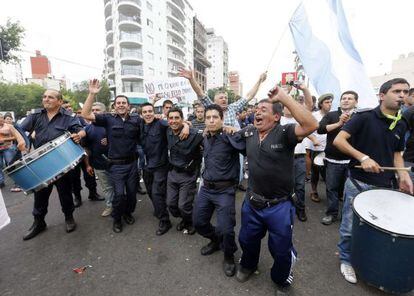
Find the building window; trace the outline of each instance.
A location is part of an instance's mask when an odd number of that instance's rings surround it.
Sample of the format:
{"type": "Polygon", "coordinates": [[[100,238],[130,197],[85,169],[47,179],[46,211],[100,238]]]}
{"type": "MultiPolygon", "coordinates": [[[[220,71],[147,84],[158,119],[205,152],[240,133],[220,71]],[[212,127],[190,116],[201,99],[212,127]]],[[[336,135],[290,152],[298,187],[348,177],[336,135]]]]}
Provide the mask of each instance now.
{"type": "Polygon", "coordinates": [[[151,36],[149,35],[147,36],[149,40],[149,44],[153,45],[154,43],[154,38],[151,36]]]}
{"type": "Polygon", "coordinates": [[[149,69],[149,74],[150,76],[154,76],[155,75],[155,71],[154,68],[149,68],[148,71],[149,69]]]}
{"type": "Polygon", "coordinates": [[[134,81],[123,81],[123,92],[142,92],[144,91],[143,87],[142,82],[134,81]]]}
{"type": "Polygon", "coordinates": [[[149,19],[147,19],[147,26],[150,26],[148,27],[153,28],[153,22],[149,19]]]}
{"type": "Polygon", "coordinates": [[[153,53],[148,51],[148,54],[149,60],[154,60],[154,54],[153,53]]]}
{"type": "Polygon", "coordinates": [[[151,11],[153,10],[153,7],[151,3],[147,1],[146,4],[148,10],[151,11]]]}

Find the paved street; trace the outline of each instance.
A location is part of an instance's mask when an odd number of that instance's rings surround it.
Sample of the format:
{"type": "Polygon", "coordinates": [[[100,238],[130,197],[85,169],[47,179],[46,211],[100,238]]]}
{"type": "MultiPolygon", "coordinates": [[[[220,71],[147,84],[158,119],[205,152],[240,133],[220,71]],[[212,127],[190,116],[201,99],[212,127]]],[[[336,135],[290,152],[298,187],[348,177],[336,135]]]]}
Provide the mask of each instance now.
{"type": "MultiPolygon", "coordinates": [[[[31,241],[23,242],[22,236],[32,223],[31,210],[34,196],[25,197],[22,193],[10,193],[8,186],[2,191],[12,223],[0,232],[0,295],[43,295],[158,295],[215,295],[250,295],[265,296],[274,295],[269,273],[272,261],[268,251],[266,241],[263,242],[259,273],[249,281],[243,284],[238,283],[235,278],[226,278],[222,271],[222,253],[217,253],[208,257],[201,256],[199,250],[208,241],[197,235],[187,236],[174,230],[178,220],[173,220],[174,228],[164,236],[158,237],[154,234],[158,223],[152,215],[152,206],[146,196],[138,196],[139,201],[135,215],[137,222],[131,226],[127,225],[121,234],[114,234],[111,229],[112,219],[99,217],[105,203],[84,201],[84,205],[74,213],[79,228],[74,232],[67,235],[64,231],[64,218],[61,212],[56,192],[53,191],[46,220],[49,229],[31,241]],[[75,274],[71,269],[86,265],[92,265],[84,274],[75,274]]],[[[295,222],[295,244],[299,254],[299,260],[296,266],[292,295],[386,295],[381,292],[360,282],[356,285],[346,283],[340,274],[336,248],[339,223],[328,227],[321,225],[319,221],[325,207],[325,197],[322,193],[323,201],[319,204],[307,202],[309,220],[305,223],[295,222]]],[[[237,199],[238,223],[242,197],[239,193],[237,199]]],[[[320,193],[325,189],[321,186],[320,193]]],[[[88,194],[83,190],[84,197],[88,194]]]]}

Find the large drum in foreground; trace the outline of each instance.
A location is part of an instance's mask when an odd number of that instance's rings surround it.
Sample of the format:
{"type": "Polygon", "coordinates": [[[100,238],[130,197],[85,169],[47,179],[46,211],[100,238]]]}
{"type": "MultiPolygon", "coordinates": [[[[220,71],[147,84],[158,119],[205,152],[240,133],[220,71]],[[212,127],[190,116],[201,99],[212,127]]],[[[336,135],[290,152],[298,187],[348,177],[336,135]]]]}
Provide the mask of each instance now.
{"type": "Polygon", "coordinates": [[[391,190],[376,189],[363,192],[356,196],[353,203],[353,209],[354,213],[352,233],[352,264],[359,277],[368,283],[384,291],[394,293],[405,293],[414,289],[414,196],[391,190]]]}
{"type": "Polygon", "coordinates": [[[81,146],[74,143],[70,137],[70,133],[65,133],[65,134],[43,145],[25,156],[11,165],[5,168],[4,171],[12,180],[22,188],[25,194],[28,194],[46,187],[70,170],[74,168],[80,161],[85,153],[85,152],[81,146]]]}

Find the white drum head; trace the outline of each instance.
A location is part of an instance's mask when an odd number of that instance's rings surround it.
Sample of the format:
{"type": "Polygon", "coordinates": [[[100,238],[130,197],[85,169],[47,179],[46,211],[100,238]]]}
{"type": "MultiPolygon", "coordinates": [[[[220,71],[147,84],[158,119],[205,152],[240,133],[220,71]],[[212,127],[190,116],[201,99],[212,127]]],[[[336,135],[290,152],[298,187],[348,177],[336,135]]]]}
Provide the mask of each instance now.
{"type": "Polygon", "coordinates": [[[318,154],[314,159],[314,164],[318,166],[324,166],[325,152],[322,152],[318,154]]]}
{"type": "Polygon", "coordinates": [[[356,196],[353,203],[354,210],[359,217],[378,228],[395,234],[407,236],[414,236],[414,197],[410,195],[396,191],[383,189],[375,189],[363,192],[356,196]]]}

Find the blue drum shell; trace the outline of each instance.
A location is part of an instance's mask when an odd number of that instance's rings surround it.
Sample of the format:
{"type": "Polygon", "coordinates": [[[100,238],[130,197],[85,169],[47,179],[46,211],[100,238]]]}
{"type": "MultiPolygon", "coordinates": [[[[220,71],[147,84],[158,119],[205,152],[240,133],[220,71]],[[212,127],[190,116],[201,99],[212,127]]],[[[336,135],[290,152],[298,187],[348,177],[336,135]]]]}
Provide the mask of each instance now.
{"type": "Polygon", "coordinates": [[[369,284],[374,286],[386,292],[399,294],[409,292],[414,289],[414,237],[397,236],[385,231],[376,228],[367,223],[354,212],[352,232],[352,245],[351,250],[352,265],[359,277],[369,284]]]}
{"type": "Polygon", "coordinates": [[[27,166],[23,166],[12,172],[8,173],[9,177],[26,192],[36,191],[44,187],[52,181],[56,177],[63,172],[70,170],[72,166],[77,164],[84,154],[86,152],[78,145],[69,139],[42,155],[38,158],[28,163],[27,166]]]}

